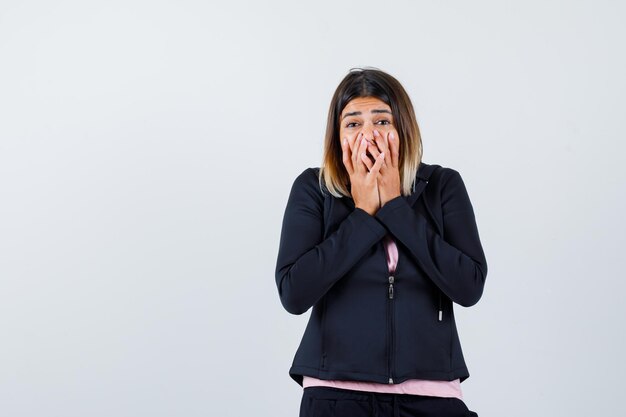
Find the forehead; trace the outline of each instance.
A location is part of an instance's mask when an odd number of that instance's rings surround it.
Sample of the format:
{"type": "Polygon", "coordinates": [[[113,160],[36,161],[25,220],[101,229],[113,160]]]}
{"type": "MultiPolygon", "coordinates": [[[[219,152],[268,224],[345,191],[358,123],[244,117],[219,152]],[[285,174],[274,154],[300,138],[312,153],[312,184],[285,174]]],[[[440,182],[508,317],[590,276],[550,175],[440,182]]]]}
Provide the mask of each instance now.
{"type": "Polygon", "coordinates": [[[391,110],[387,104],[381,100],[375,97],[360,97],[352,100],[348,102],[342,111],[342,115],[348,112],[357,111],[368,111],[373,108],[380,109],[384,109],[391,110]]]}

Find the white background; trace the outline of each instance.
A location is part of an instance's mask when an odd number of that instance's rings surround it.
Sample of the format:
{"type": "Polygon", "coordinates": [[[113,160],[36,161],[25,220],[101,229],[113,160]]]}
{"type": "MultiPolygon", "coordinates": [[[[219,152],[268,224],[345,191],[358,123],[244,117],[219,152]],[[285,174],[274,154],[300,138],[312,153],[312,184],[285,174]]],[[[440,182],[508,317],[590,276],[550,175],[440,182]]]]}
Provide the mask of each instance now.
{"type": "Polygon", "coordinates": [[[0,416],[297,416],[302,390],[287,374],[309,315],[291,316],[279,303],[274,274],[282,215],[293,179],[306,168],[320,165],[326,114],[333,91],[351,67],[374,66],[390,73],[405,86],[414,103],[424,142],[424,160],[459,170],[472,200],[489,268],[483,299],[471,309],[455,306],[461,340],[471,376],[462,385],[466,403],[482,417],[615,415],[623,406],[624,340],[625,128],[624,3],[616,1],[478,1],[334,2],[80,1],[3,1],[0,11],[0,416]]]}

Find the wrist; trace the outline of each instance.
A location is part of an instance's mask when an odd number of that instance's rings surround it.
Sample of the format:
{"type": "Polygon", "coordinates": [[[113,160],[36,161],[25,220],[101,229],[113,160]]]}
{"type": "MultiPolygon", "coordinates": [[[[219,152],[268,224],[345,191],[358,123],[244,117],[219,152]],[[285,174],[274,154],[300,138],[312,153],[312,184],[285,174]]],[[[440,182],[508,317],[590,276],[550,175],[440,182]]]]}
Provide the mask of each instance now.
{"type": "Polygon", "coordinates": [[[374,216],[375,215],[377,210],[376,208],[360,206],[355,206],[355,208],[358,208],[364,211],[370,215],[370,216],[374,216]]]}
{"type": "Polygon", "coordinates": [[[400,195],[402,194],[397,194],[397,195],[389,197],[388,199],[381,204],[381,207],[384,206],[390,202],[402,196],[400,195]]]}

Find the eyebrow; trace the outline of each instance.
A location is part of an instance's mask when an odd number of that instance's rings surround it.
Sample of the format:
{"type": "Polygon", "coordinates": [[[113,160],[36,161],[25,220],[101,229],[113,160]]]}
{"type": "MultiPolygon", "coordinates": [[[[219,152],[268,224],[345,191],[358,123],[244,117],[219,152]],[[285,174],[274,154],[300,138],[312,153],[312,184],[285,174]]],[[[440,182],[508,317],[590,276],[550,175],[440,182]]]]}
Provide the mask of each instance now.
{"type": "MultiPolygon", "coordinates": [[[[391,111],[390,111],[386,109],[372,109],[371,112],[372,114],[377,113],[387,113],[392,114],[391,111]]],[[[356,112],[350,112],[345,114],[342,118],[342,120],[345,118],[349,116],[360,115],[363,113],[359,111],[354,111],[356,112]]]]}

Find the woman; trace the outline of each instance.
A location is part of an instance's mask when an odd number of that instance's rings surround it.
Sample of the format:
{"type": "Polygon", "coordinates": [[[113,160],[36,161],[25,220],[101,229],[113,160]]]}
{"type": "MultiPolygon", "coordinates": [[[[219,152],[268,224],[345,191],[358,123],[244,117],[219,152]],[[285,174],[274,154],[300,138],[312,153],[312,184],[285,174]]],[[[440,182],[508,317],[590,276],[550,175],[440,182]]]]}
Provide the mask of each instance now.
{"type": "Polygon", "coordinates": [[[301,314],[314,307],[288,374],[304,388],[299,416],[477,416],[463,401],[460,383],[469,377],[455,324],[453,302],[466,307],[476,304],[482,295],[487,272],[487,264],[480,241],[472,205],[460,174],[454,169],[422,162],[422,143],[412,104],[405,90],[395,78],[377,69],[357,69],[349,72],[335,91],[329,110],[322,168],[306,168],[293,182],[284,215],[276,269],[276,282],[282,306],[291,314],[301,314]]]}

